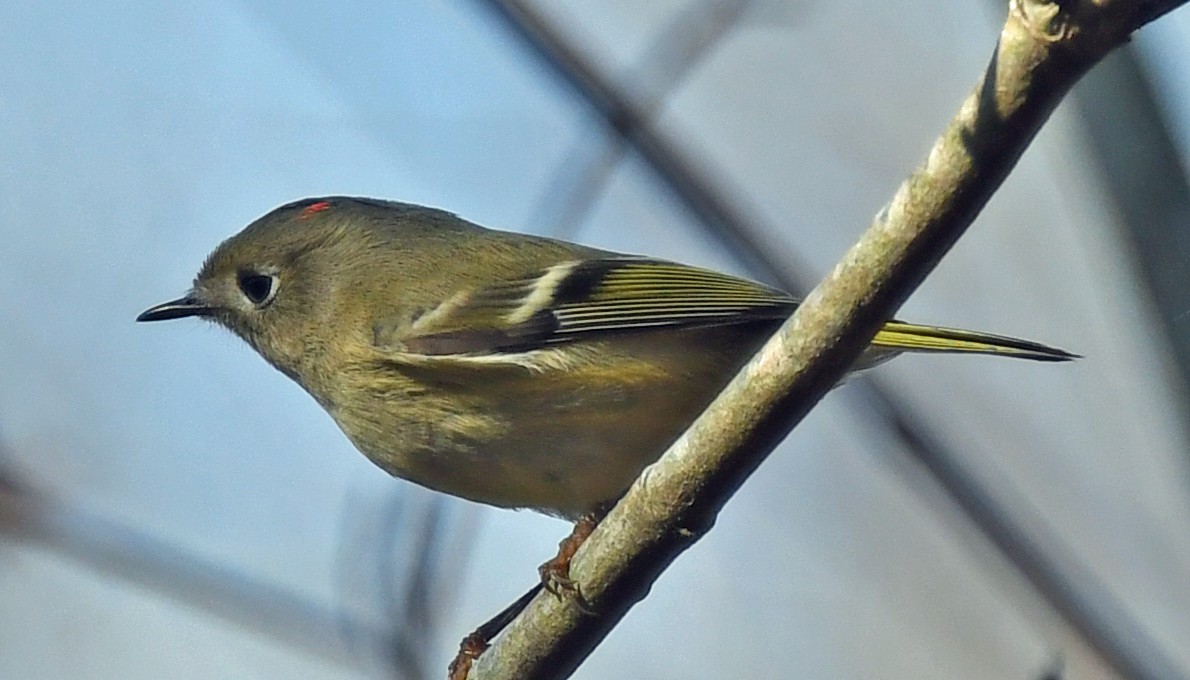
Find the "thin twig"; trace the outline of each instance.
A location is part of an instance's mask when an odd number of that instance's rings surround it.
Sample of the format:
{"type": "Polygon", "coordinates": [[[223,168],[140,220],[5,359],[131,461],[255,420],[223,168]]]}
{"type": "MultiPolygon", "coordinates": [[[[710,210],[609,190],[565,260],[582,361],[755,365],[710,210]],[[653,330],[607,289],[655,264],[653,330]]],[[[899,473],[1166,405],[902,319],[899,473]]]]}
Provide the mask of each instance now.
{"type": "Polygon", "coordinates": [[[1145,23],[1182,4],[1187,0],[1128,2],[1122,0],[1072,1],[1013,0],[995,53],[981,81],[932,149],[926,161],[904,184],[854,248],[667,453],[643,474],[577,553],[570,569],[595,615],[588,615],[573,603],[539,595],[478,662],[469,677],[491,680],[498,678],[556,678],[569,676],[669,564],[708,530],[721,506],[854,361],[881,325],[925,277],[985,205],[1064,94],[1099,59],[1145,23]]]}

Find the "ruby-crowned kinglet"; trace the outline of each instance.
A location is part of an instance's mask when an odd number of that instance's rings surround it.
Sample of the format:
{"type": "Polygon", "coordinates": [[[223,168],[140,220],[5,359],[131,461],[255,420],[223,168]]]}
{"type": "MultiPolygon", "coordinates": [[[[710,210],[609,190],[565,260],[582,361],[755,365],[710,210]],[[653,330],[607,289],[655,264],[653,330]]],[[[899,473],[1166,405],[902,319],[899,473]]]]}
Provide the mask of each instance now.
{"type": "MultiPolygon", "coordinates": [[[[200,316],[228,327],[316,398],[365,456],[391,474],[446,493],[501,507],[526,507],[574,519],[619,496],[644,467],[656,459],[794,309],[798,301],[784,292],[732,276],[661,260],[624,255],[545,238],[485,229],[444,211],[409,204],[361,198],[331,197],[296,201],[272,211],[220,245],[206,260],[187,296],[145,310],[138,322],[200,316]]],[[[859,365],[865,367],[903,351],[974,353],[1059,361],[1076,355],[1028,341],[974,332],[891,321],[879,332],[859,365]]]]}

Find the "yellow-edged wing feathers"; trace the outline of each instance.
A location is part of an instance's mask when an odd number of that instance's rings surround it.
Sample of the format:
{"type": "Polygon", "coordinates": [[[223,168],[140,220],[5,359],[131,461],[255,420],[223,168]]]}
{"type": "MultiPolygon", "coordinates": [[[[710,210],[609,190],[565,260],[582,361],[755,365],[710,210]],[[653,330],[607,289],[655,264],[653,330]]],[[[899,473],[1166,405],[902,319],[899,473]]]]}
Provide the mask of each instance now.
{"type": "MultiPolygon", "coordinates": [[[[793,313],[798,301],[782,291],[730,275],[665,261],[633,257],[565,261],[534,274],[476,290],[463,291],[411,320],[394,338],[406,352],[428,356],[517,354],[605,334],[639,332],[662,327],[702,327],[783,320],[793,313]]],[[[873,346],[882,350],[975,353],[1054,361],[1068,360],[1078,356],[1039,343],[972,331],[891,321],[874,337],[873,346]]]]}
{"type": "Polygon", "coordinates": [[[414,319],[400,340],[409,352],[430,355],[521,352],[607,333],[626,332],[658,327],[701,327],[787,318],[797,302],[785,293],[743,279],[703,269],[651,259],[626,257],[563,262],[524,278],[504,282],[479,290],[462,292],[414,319]]]}

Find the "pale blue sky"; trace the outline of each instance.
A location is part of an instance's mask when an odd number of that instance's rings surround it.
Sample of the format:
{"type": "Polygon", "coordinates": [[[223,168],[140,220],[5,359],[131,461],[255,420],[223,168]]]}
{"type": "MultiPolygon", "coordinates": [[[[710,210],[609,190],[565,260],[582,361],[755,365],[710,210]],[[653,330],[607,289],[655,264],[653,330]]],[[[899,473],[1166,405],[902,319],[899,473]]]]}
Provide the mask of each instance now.
{"type": "MultiPolygon", "coordinates": [[[[398,3],[132,2],[110,5],[12,0],[0,33],[0,444],[29,483],[87,514],[131,528],[200,561],[285,593],[343,622],[391,625],[403,582],[422,511],[444,507],[441,613],[430,656],[440,666],[458,638],[527,587],[567,526],[532,513],[496,512],[436,497],[386,477],[358,454],[311,399],[231,335],[200,322],[134,325],[138,311],[183,292],[209,249],[271,207],[308,195],[343,193],[441,205],[489,226],[567,234],[591,244],[739,270],[735,256],[703,231],[640,157],[628,151],[576,225],[541,224],[571,188],[566,179],[599,156],[610,138],[594,114],[479,2],[420,0],[398,3]]],[[[961,454],[963,463],[1034,537],[1062,536],[1056,563],[1077,566],[1076,585],[1125,603],[1128,621],[1190,678],[1190,578],[1190,504],[1180,406],[1167,384],[1163,344],[1078,138],[1078,118],[1064,109],[1026,157],[1018,176],[904,311],[913,319],[1025,335],[1084,353],[1089,359],[1064,369],[979,359],[905,358],[879,374],[961,454]]],[[[774,678],[757,645],[805,668],[807,677],[1026,677],[1060,655],[1075,669],[1095,668],[1095,653],[936,489],[845,388],[837,391],[729,506],[715,533],[680,561],[579,676],[726,677],[734,670],[774,678]]],[[[824,271],[918,160],[980,69],[996,30],[986,6],[796,2],[782,21],[763,11],[748,17],[666,94],[655,124],[753,222],[776,259],[824,271]]],[[[208,606],[0,536],[0,675],[31,678],[88,677],[385,677],[384,655],[333,639],[346,653],[314,653],[208,606]]],[[[537,3],[565,36],[614,78],[651,92],[641,60],[694,3],[568,2],[537,3]]],[[[1160,64],[1168,104],[1186,140],[1187,19],[1182,11],[1142,51],[1160,64]]]]}

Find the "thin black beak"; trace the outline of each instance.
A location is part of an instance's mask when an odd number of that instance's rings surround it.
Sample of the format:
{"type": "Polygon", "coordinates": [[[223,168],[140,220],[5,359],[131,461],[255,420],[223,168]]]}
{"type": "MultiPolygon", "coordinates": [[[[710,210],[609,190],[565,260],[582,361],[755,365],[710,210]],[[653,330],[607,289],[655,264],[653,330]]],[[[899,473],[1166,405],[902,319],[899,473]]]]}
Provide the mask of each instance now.
{"type": "Polygon", "coordinates": [[[207,316],[213,313],[213,308],[198,300],[190,294],[181,298],[154,306],[143,312],[136,318],[136,322],[146,322],[166,320],[195,316],[207,316]]]}

